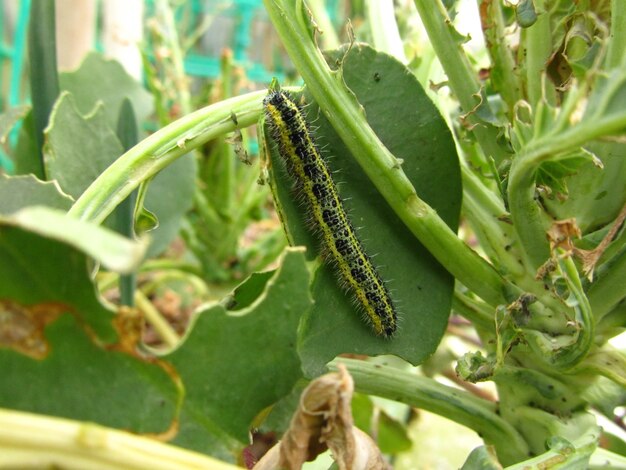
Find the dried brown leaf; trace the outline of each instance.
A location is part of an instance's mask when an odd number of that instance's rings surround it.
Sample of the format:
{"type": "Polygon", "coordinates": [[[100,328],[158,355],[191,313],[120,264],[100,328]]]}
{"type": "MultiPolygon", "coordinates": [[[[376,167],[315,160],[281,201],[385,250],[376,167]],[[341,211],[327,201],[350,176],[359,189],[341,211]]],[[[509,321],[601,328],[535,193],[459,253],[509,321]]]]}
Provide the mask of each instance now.
{"type": "Polygon", "coordinates": [[[292,418],[289,430],[285,434],[281,442],[275,446],[255,465],[254,470],[285,469],[293,470],[300,469],[305,462],[312,460],[329,448],[340,470],[381,470],[389,468],[373,440],[365,433],[354,427],[351,412],[351,403],[353,392],[353,382],[345,367],[340,366],[339,372],[325,375],[313,381],[303,392],[300,399],[300,406],[292,418]]]}

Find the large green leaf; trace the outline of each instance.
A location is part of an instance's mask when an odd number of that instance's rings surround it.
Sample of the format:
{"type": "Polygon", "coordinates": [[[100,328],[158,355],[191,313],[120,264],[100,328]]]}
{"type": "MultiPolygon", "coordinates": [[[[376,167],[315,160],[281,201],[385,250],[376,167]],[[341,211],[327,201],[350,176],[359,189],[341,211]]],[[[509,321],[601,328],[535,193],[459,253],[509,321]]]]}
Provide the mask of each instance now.
{"type": "Polygon", "coordinates": [[[10,214],[28,206],[41,205],[63,210],[68,210],[72,204],[72,198],[62,192],[56,182],[45,182],[38,179],[33,175],[7,176],[0,173],[0,214],[5,215],[10,214]]]}
{"type": "Polygon", "coordinates": [[[56,104],[50,118],[50,123],[46,131],[47,140],[44,150],[45,155],[46,171],[49,179],[56,179],[63,190],[77,199],[90,184],[114,161],[123,153],[123,148],[111,126],[107,122],[103,105],[99,104],[84,117],[77,107],[73,95],[68,92],[63,92],[56,104]]]}
{"type": "Polygon", "coordinates": [[[0,366],[3,375],[0,381],[0,406],[90,421],[140,432],[167,432],[175,417],[181,395],[170,369],[137,353],[135,346],[140,334],[141,318],[125,311],[115,315],[100,302],[90,275],[90,264],[86,256],[75,247],[85,249],[103,262],[116,264],[132,263],[132,250],[139,245],[101,227],[70,218],[63,213],[47,208],[32,207],[0,219],[0,366]]]}
{"type": "MultiPolygon", "coordinates": [[[[181,429],[174,442],[182,446],[206,452],[206,444],[216,424],[242,442],[247,442],[253,419],[265,408],[288,394],[302,374],[296,349],[298,325],[302,314],[308,310],[312,303],[309,291],[309,275],[302,250],[287,250],[280,267],[268,281],[261,295],[246,308],[230,312],[220,305],[214,305],[199,313],[182,346],[162,358],[173,364],[184,383],[186,391],[181,420],[181,429]]],[[[246,282],[238,289],[245,298],[246,282]]],[[[257,284],[255,280],[251,289],[257,291],[257,284]]]]}
{"type": "Polygon", "coordinates": [[[87,312],[76,311],[68,304],[72,302],[71,296],[67,296],[68,305],[44,303],[37,303],[27,306],[0,301],[3,316],[14,334],[24,331],[32,347],[39,345],[34,342],[39,334],[44,335],[40,341],[46,343],[46,353],[41,357],[31,357],[6,346],[6,339],[0,334],[0,369],[2,373],[0,384],[0,406],[14,409],[95,422],[103,425],[140,432],[166,432],[175,416],[180,392],[165,368],[126,352],[110,350],[94,340],[80,320],[80,315],[87,312]],[[60,315],[45,326],[45,322],[41,317],[60,315]]]}
{"type": "MultiPolygon", "coordinates": [[[[444,332],[450,308],[454,280],[415,238],[385,202],[315,105],[311,104],[306,109],[310,122],[314,123],[318,145],[327,157],[350,216],[368,253],[374,256],[382,277],[387,281],[400,316],[398,332],[391,340],[376,337],[363,321],[352,300],[341,287],[331,266],[324,265],[317,272],[312,286],[315,306],[305,318],[301,330],[300,351],[306,375],[319,375],[326,363],[340,353],[352,353],[372,355],[394,354],[414,364],[420,363],[435,350],[444,332]]],[[[388,55],[379,53],[365,45],[354,45],[344,58],[342,50],[330,56],[329,63],[334,64],[343,57],[343,78],[363,106],[368,122],[388,149],[402,162],[402,168],[415,187],[420,197],[430,204],[451,227],[456,228],[460,209],[461,189],[459,166],[454,141],[446,123],[414,77],[404,66],[388,55]]],[[[277,153],[272,152],[273,169],[278,168],[276,191],[280,213],[294,244],[307,246],[312,254],[317,253],[319,244],[306,229],[308,225],[302,207],[291,191],[292,184],[277,153]]]]}
{"type": "Polygon", "coordinates": [[[119,62],[106,59],[99,53],[91,53],[84,60],[76,71],[60,73],[60,89],[71,92],[74,96],[78,110],[83,114],[89,114],[98,102],[103,102],[107,122],[112,129],[116,128],[120,108],[124,99],[128,98],[132,103],[140,129],[142,123],[149,117],[153,110],[153,97],[136,80],[127,73],[119,62]]]}
{"type": "Polygon", "coordinates": [[[0,371],[0,406],[89,421],[139,432],[167,432],[175,422],[177,426],[176,443],[230,460],[246,441],[253,419],[265,408],[288,394],[302,374],[296,347],[300,316],[311,306],[309,275],[302,251],[291,250],[260,292],[255,281],[249,289],[245,283],[238,289],[246,299],[250,288],[259,295],[244,308],[228,312],[220,305],[208,307],[198,314],[184,339],[176,350],[161,357],[137,351],[141,320],[124,309],[115,315],[100,303],[89,275],[87,258],[71,244],[96,254],[102,262],[111,256],[111,250],[123,251],[121,237],[101,227],[68,218],[60,212],[45,208],[28,208],[0,221],[0,371]],[[112,237],[108,247],[97,242],[104,237],[112,237]]]}

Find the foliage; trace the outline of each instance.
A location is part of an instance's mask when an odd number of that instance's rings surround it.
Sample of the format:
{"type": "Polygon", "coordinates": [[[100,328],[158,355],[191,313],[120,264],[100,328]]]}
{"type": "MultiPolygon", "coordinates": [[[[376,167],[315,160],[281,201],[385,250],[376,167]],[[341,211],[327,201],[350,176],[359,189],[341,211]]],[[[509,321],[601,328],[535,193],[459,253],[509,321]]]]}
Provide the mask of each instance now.
{"type": "MultiPolygon", "coordinates": [[[[19,142],[10,152],[17,175],[0,175],[0,403],[0,420],[9,427],[44,426],[43,421],[27,420],[21,412],[40,413],[149,435],[225,461],[243,463],[250,431],[285,432],[304,384],[328,370],[348,370],[358,393],[352,403],[356,425],[378,435],[380,448],[393,457],[409,446],[410,408],[421,408],[455,421],[478,433],[486,444],[472,451],[462,468],[587,468],[599,464],[626,465],[625,442],[597,426],[600,414],[613,421],[616,408],[626,405],[626,357],[608,342],[624,330],[625,275],[626,155],[626,7],[623,2],[521,1],[516,7],[494,0],[477,1],[486,49],[470,54],[450,19],[455,16],[455,2],[414,0],[428,40],[410,29],[410,12],[399,7],[395,18],[357,1],[353,12],[367,15],[356,36],[371,38],[372,45],[355,42],[323,54],[318,50],[316,24],[302,1],[265,0],[265,10],[306,88],[290,90],[308,104],[305,110],[368,251],[374,252],[401,310],[400,330],[390,341],[374,337],[361,320],[322,256],[262,122],[264,91],[238,94],[232,60],[225,55],[213,103],[196,111],[183,71],[180,41],[168,2],[157,2],[163,27],[152,32],[153,45],[173,50],[166,58],[144,54],[149,94],[115,63],[92,53],[78,70],[58,76],[49,58],[31,68],[32,108],[9,109],[0,119],[0,144],[20,119],[19,142]],[[244,244],[249,226],[271,213],[270,192],[289,243],[307,248],[287,248],[278,224],[244,244]],[[192,318],[162,318],[168,296],[178,302],[175,312],[194,311],[192,318]],[[134,131],[155,115],[158,130],[146,137],[134,131]],[[465,340],[465,354],[445,352],[452,336],[465,340]],[[256,124],[263,158],[248,152],[256,124]],[[498,401],[473,383],[493,381],[498,401]],[[460,387],[439,383],[439,374],[455,380],[460,387]],[[491,65],[477,74],[475,64],[487,59],[491,65]],[[434,86],[431,79],[445,74],[447,82],[434,86]],[[372,396],[394,400],[396,409],[372,396]]],[[[32,16],[44,26],[31,37],[31,62],[46,55],[54,29],[50,1],[34,2],[32,16]]],[[[167,446],[158,451],[191,467],[191,456],[167,446]]],[[[44,447],[36,439],[24,445],[27,453],[44,447]]],[[[0,449],[9,448],[10,437],[0,432],[0,449]]],[[[45,424],[70,429],[60,420],[45,424]]]]}

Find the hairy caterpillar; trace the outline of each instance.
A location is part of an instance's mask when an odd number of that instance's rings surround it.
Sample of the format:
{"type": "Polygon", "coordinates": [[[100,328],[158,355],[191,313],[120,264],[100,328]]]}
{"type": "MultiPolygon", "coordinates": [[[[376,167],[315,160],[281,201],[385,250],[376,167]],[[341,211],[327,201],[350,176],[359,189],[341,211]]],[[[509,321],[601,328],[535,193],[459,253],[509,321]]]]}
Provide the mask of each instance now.
{"type": "Polygon", "coordinates": [[[265,114],[273,139],[277,142],[281,157],[285,160],[288,172],[295,182],[296,189],[302,196],[306,204],[313,225],[322,240],[326,257],[332,260],[340,276],[363,310],[375,333],[385,337],[392,337],[397,327],[397,314],[387,288],[368,255],[366,254],[346,213],[336,185],[333,180],[329,169],[311,135],[310,129],[301,110],[288,93],[281,91],[277,85],[272,85],[264,101],[265,114]]]}

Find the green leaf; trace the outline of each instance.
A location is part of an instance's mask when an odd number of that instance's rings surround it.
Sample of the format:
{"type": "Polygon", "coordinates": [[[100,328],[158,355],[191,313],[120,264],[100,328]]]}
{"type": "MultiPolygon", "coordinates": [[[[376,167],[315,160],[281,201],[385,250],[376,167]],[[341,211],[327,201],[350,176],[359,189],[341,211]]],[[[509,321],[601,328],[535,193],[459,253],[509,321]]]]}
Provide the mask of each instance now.
{"type": "Polygon", "coordinates": [[[46,168],[49,178],[57,180],[62,189],[77,199],[83,192],[98,176],[105,169],[123,153],[123,149],[113,129],[107,122],[102,104],[98,104],[89,115],[83,116],[78,109],[74,97],[68,92],[63,92],[56,103],[50,119],[50,124],[46,131],[47,141],[44,149],[46,168]]]}
{"type": "Polygon", "coordinates": [[[136,115],[138,127],[150,116],[153,110],[153,98],[141,85],[125,71],[121,64],[113,60],[108,60],[98,53],[90,53],[76,71],[61,73],[59,78],[61,89],[72,93],[75,98],[77,109],[84,115],[90,113],[98,102],[102,102],[107,123],[112,129],[116,128],[119,113],[123,100],[127,98],[131,101],[136,115]]]}
{"type": "Polygon", "coordinates": [[[56,302],[65,305],[79,316],[81,322],[87,324],[102,341],[113,342],[116,335],[110,323],[111,315],[99,301],[89,274],[86,257],[74,248],[84,249],[98,260],[112,267],[127,269],[140,259],[145,247],[97,226],[68,217],[64,213],[48,208],[35,207],[22,210],[12,216],[0,218],[0,299],[7,299],[22,305],[56,302]]]}
{"type": "Polygon", "coordinates": [[[19,175],[26,175],[31,173],[39,178],[43,178],[38,146],[35,135],[35,129],[33,119],[33,111],[31,110],[23,120],[18,133],[18,142],[12,156],[14,164],[14,174],[19,175]]]}
{"type": "Polygon", "coordinates": [[[68,216],[64,212],[49,208],[36,206],[23,209],[8,217],[0,219],[0,223],[19,227],[52,239],[60,241],[79,249],[103,264],[108,269],[122,273],[130,272],[138,267],[144,256],[147,246],[147,240],[133,241],[97,225],[68,216]]]}
{"type": "MultiPolygon", "coordinates": [[[[46,353],[33,357],[17,352],[0,332],[0,369],[2,373],[0,384],[0,407],[96,422],[103,425],[139,432],[166,432],[175,416],[180,393],[165,367],[142,359],[127,352],[111,350],[96,342],[79,318],[88,312],[75,310],[69,305],[76,304],[77,291],[68,290],[58,303],[36,303],[28,306],[6,301],[0,303],[4,325],[13,335],[12,340],[22,339],[14,335],[24,334],[31,349],[38,346],[46,353]]],[[[104,318],[112,320],[108,312],[104,318]]]]}
{"type": "Polygon", "coordinates": [[[55,181],[45,182],[38,179],[33,175],[11,176],[0,174],[0,215],[8,215],[23,208],[36,205],[45,206],[65,211],[71,207],[73,201],[70,197],[62,192],[55,181]]]}
{"type": "Polygon", "coordinates": [[[67,306],[69,311],[75,312],[83,323],[90,327],[97,338],[106,343],[113,343],[117,336],[111,324],[111,313],[100,303],[90,277],[85,255],[64,243],[46,238],[20,227],[15,221],[7,224],[7,219],[0,219],[0,299],[6,299],[21,305],[35,305],[41,303],[58,303],[67,306]]]}
{"type": "Polygon", "coordinates": [[[268,281],[274,276],[275,271],[265,271],[267,272],[254,273],[243,283],[236,288],[233,293],[233,306],[228,308],[231,310],[240,310],[249,306],[261,295],[266,286],[268,281]]]}
{"type": "MultiPolygon", "coordinates": [[[[323,149],[338,185],[347,210],[367,252],[373,256],[382,277],[388,280],[388,286],[400,313],[399,329],[391,340],[376,337],[363,321],[352,300],[343,290],[332,267],[326,265],[317,270],[312,287],[315,306],[305,318],[300,333],[300,351],[306,376],[321,375],[325,364],[340,353],[369,354],[394,354],[417,365],[434,352],[444,332],[451,303],[453,279],[415,238],[393,212],[368,179],[315,105],[311,103],[306,109],[309,122],[314,122],[318,146],[323,149]]],[[[460,206],[461,188],[457,154],[452,136],[443,119],[414,77],[404,66],[388,55],[379,53],[367,46],[360,45],[352,47],[343,60],[343,78],[363,106],[368,122],[386,146],[402,163],[402,168],[414,185],[420,197],[437,210],[438,214],[452,227],[456,228],[460,206]]],[[[310,257],[318,252],[319,244],[307,229],[308,222],[298,198],[294,198],[291,190],[292,184],[277,153],[272,152],[279,211],[294,244],[307,246],[310,257]]],[[[343,57],[340,50],[335,56],[343,57]]]]}
{"type": "Polygon", "coordinates": [[[206,441],[213,432],[215,424],[242,442],[247,442],[249,429],[255,416],[265,408],[288,394],[302,374],[296,348],[297,330],[301,315],[312,305],[309,290],[309,277],[302,250],[287,250],[281,266],[268,282],[261,296],[252,304],[243,310],[227,311],[220,305],[213,305],[199,313],[180,348],[162,357],[175,367],[185,387],[186,392],[181,419],[181,429],[174,442],[179,445],[201,451],[206,451],[206,441]]]}

